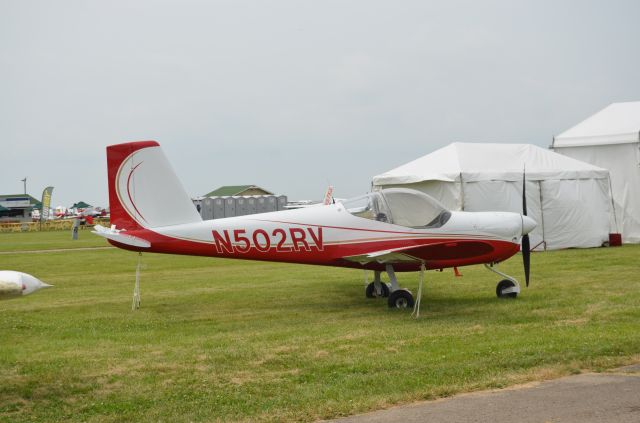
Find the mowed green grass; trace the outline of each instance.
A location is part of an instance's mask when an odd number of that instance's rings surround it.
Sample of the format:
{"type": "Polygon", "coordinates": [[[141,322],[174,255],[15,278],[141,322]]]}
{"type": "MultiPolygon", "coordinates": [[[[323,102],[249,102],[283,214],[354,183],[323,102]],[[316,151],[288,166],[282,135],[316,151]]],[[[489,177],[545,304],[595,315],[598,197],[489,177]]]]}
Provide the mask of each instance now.
{"type": "MultiPolygon", "coordinates": [[[[0,268],[31,273],[56,287],[19,299],[0,302],[0,421],[86,421],[90,422],[141,421],[309,421],[347,415],[412,401],[560,376],[585,370],[602,370],[640,359],[640,246],[583,250],[571,250],[533,254],[532,285],[516,300],[498,300],[494,293],[498,277],[479,266],[462,268],[463,277],[455,278],[452,271],[427,273],[420,320],[411,318],[409,311],[388,310],[385,300],[364,299],[362,271],[345,269],[148,254],[143,255],[142,308],[132,313],[131,302],[137,254],[119,250],[83,250],[64,252],[0,254],[0,268]]],[[[0,243],[5,251],[38,244],[37,234],[0,235],[0,243]]],[[[518,254],[500,267],[505,272],[522,277],[521,258],[518,254]]],[[[399,274],[400,283],[416,293],[418,274],[399,274]]],[[[47,232],[41,244],[52,245],[47,232]]]]}
{"type": "Polygon", "coordinates": [[[81,229],[77,240],[72,240],[72,235],[71,231],[32,232],[0,233],[0,252],[19,251],[32,251],[58,249],[79,248],[104,247],[108,245],[103,238],[90,233],[91,229],[81,229]]]}

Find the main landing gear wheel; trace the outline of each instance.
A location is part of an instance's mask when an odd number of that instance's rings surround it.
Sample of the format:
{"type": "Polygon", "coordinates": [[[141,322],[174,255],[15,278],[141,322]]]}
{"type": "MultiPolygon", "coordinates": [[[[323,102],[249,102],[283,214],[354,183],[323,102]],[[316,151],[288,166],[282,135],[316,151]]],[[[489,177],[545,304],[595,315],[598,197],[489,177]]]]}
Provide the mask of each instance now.
{"type": "Polygon", "coordinates": [[[500,281],[497,285],[496,290],[496,294],[498,298],[516,298],[518,294],[517,292],[508,292],[504,293],[503,291],[516,287],[515,283],[507,279],[505,279],[500,281]]]}
{"type": "Polygon", "coordinates": [[[388,304],[389,308],[393,308],[402,309],[410,308],[414,306],[414,299],[410,291],[406,289],[398,289],[390,293],[388,300],[388,304]]]}
{"type": "Polygon", "coordinates": [[[387,284],[382,282],[380,283],[381,287],[381,292],[380,296],[376,291],[374,282],[372,282],[367,285],[365,292],[367,298],[388,297],[389,297],[389,288],[387,284]]]}

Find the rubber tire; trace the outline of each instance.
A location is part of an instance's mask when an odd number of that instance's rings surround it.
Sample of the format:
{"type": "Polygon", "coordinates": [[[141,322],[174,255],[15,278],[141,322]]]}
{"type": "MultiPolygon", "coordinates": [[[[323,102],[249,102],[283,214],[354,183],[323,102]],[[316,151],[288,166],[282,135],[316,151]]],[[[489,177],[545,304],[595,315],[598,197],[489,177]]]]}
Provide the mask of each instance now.
{"type": "MultiPolygon", "coordinates": [[[[376,295],[374,282],[372,282],[367,285],[365,292],[366,297],[369,298],[377,298],[378,296],[376,295]]],[[[381,283],[382,293],[382,297],[386,298],[387,297],[389,296],[389,288],[387,284],[382,282],[381,283]]]]}
{"type": "Polygon", "coordinates": [[[414,305],[414,299],[410,291],[406,289],[398,289],[398,290],[391,292],[388,299],[388,304],[389,308],[397,309],[401,309],[412,308],[414,305]]]}
{"type": "Polygon", "coordinates": [[[514,292],[505,294],[502,294],[502,290],[510,287],[514,287],[515,285],[512,281],[505,279],[499,282],[496,287],[496,294],[498,298],[515,298],[517,297],[518,293],[514,292]]]}

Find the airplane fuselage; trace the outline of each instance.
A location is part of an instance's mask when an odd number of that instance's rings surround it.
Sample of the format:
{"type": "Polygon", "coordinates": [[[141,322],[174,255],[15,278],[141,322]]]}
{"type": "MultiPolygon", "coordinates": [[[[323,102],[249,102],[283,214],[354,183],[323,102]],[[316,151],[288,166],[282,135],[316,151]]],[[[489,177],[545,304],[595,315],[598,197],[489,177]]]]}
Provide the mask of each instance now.
{"type": "MultiPolygon", "coordinates": [[[[345,258],[377,251],[413,249],[411,254],[422,259],[428,269],[437,269],[475,264],[500,262],[516,254],[520,247],[519,243],[523,228],[522,216],[516,213],[500,212],[451,212],[451,217],[443,226],[436,228],[412,228],[354,216],[340,203],[330,205],[211,220],[146,229],[130,230],[123,233],[149,242],[148,248],[129,245],[110,239],[111,244],[128,250],[254,260],[262,260],[383,270],[385,265],[381,262],[360,263],[345,258]],[[430,247],[422,257],[418,247],[430,247]]],[[[394,268],[399,271],[416,271],[417,263],[395,263],[394,268]]]]}

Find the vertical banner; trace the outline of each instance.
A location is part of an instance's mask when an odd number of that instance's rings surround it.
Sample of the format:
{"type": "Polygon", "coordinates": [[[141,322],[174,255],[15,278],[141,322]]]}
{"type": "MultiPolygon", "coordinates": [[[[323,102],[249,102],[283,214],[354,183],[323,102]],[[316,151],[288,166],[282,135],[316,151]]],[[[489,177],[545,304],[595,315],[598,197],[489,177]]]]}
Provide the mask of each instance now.
{"type": "Polygon", "coordinates": [[[45,188],[42,194],[42,198],[41,205],[42,207],[40,215],[40,221],[42,222],[48,220],[49,216],[49,212],[51,203],[51,198],[54,187],[49,186],[45,188]]]}

